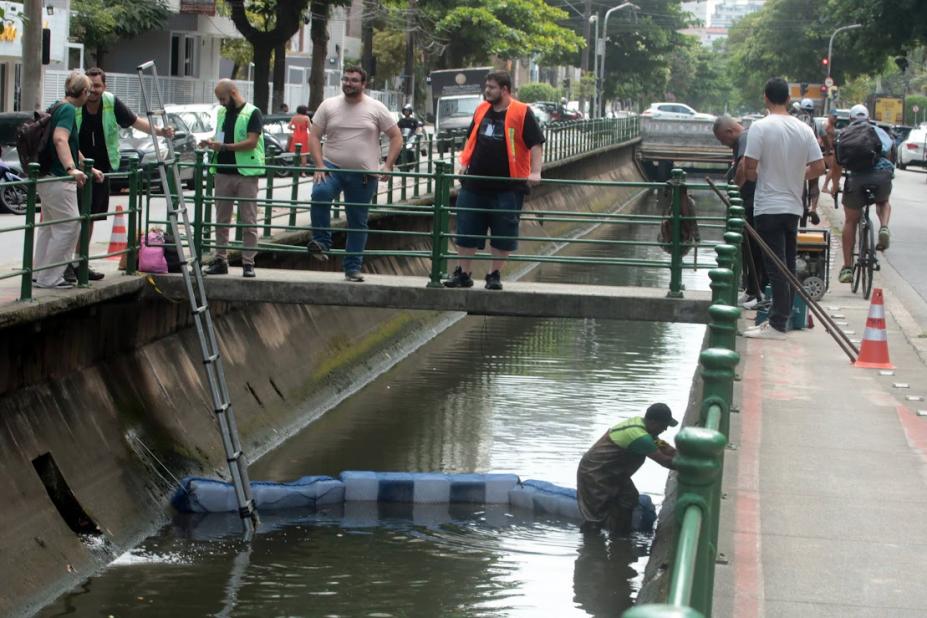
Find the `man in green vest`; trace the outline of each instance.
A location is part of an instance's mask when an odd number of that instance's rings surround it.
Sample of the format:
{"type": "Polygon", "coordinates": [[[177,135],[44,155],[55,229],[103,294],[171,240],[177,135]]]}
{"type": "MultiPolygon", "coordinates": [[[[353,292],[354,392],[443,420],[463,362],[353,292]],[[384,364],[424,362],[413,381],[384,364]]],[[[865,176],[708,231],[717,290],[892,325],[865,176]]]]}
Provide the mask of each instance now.
{"type": "Polygon", "coordinates": [[[247,248],[257,246],[258,237],[257,220],[257,209],[258,180],[264,173],[265,160],[263,132],[263,120],[260,110],[245,101],[232,80],[222,79],[217,84],[214,91],[220,105],[217,114],[216,133],[215,138],[201,142],[200,146],[212,149],[216,154],[210,173],[215,174],[214,191],[216,210],[216,259],[204,272],[208,275],[223,275],[228,273],[228,239],[233,207],[237,199],[241,225],[246,225],[243,229],[243,242],[246,250],[242,251],[243,277],[255,278],[254,260],[256,252],[247,248]]]}
{"type": "Polygon", "coordinates": [[[631,521],[634,508],[639,504],[639,494],[631,478],[648,457],[667,468],[674,469],[675,448],[657,438],[667,428],[678,424],[667,405],[662,403],[654,403],[647,410],[644,416],[630,418],[611,427],[582,457],[577,474],[577,497],[579,509],[585,521],[582,527],[584,531],[596,531],[602,528],[619,535],[627,535],[631,530],[631,521]]]}
{"type": "MultiPolygon", "coordinates": [[[[101,68],[91,68],[84,73],[91,81],[91,88],[85,104],[76,110],[76,125],[78,129],[80,151],[84,158],[94,159],[94,180],[92,190],[90,232],[92,237],[94,220],[103,218],[109,209],[110,184],[108,177],[100,182],[101,175],[119,170],[120,148],[119,129],[132,127],[146,133],[152,133],[148,119],[137,116],[120,100],[111,93],[106,92],[106,75],[101,68]]],[[[65,271],[65,279],[76,283],[76,272],[70,265],[65,271]]],[[[156,128],[155,133],[160,136],[173,136],[173,128],[156,128]]],[[[90,269],[90,280],[102,279],[104,274],[90,269]]]]}

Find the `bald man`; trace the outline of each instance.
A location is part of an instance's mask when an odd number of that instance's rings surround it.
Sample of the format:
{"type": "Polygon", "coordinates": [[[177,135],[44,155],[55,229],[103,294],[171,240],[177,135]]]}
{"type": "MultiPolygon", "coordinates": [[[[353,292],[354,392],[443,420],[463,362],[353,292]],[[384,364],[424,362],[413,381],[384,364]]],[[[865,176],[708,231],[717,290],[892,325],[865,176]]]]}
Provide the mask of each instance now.
{"type": "Polygon", "coordinates": [[[199,146],[214,150],[213,164],[209,172],[215,174],[214,191],[216,210],[216,257],[213,263],[203,271],[208,275],[223,275],[228,273],[228,250],[229,232],[234,204],[238,201],[240,223],[249,226],[243,228],[242,275],[247,278],[256,277],[254,261],[256,253],[252,248],[256,247],[258,239],[257,218],[257,206],[258,180],[264,173],[265,157],[264,153],[263,120],[260,110],[244,100],[233,81],[224,78],[217,83],[214,93],[221,106],[218,111],[215,138],[202,141],[199,146]]]}
{"type": "MultiPolygon", "coordinates": [[[[746,180],[743,158],[747,142],[747,130],[735,119],[727,115],[716,118],[713,129],[716,139],[724,145],[732,149],[733,164],[726,181],[739,186],[745,212],[745,219],[750,226],[754,226],[754,198],[756,182],[746,180]]],[[[755,309],[758,304],[763,301],[763,291],[768,283],[768,279],[761,250],[758,244],[749,234],[745,234],[743,241],[742,258],[745,294],[741,304],[745,309],[755,309]]]]}

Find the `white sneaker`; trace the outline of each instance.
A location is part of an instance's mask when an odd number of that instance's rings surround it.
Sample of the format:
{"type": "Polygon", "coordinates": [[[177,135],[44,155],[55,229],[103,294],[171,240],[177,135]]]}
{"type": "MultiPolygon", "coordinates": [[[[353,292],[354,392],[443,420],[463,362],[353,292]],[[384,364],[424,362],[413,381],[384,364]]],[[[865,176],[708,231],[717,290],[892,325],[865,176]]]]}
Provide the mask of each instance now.
{"type": "Polygon", "coordinates": [[[741,307],[745,309],[750,310],[756,309],[758,305],[761,301],[757,298],[750,298],[741,303],[741,307]]]}
{"type": "Polygon", "coordinates": [[[775,329],[767,321],[760,325],[752,327],[744,331],[743,336],[749,338],[781,340],[786,338],[786,333],[775,329]]]}

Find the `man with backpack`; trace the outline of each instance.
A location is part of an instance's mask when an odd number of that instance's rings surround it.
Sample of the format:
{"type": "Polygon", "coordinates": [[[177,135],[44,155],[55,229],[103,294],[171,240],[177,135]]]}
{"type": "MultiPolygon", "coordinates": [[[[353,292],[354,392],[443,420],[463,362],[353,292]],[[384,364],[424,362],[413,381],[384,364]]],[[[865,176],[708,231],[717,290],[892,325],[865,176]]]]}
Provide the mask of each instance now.
{"type": "Polygon", "coordinates": [[[893,142],[886,132],[870,122],[868,109],[864,105],[858,104],[852,107],[849,114],[852,122],[840,132],[836,142],[836,161],[849,173],[844,189],[843,204],[845,208],[845,220],[842,237],[844,264],[839,273],[839,282],[852,283],[853,275],[852,260],[858,224],[866,198],[865,187],[872,187],[880,226],[876,249],[884,251],[889,247],[890,235],[888,226],[891,212],[889,197],[891,193],[894,167],[889,159],[893,142]]]}
{"type": "Polygon", "coordinates": [[[65,98],[49,108],[47,120],[33,123],[17,136],[17,145],[24,150],[20,153],[22,163],[38,162],[41,166],[41,176],[57,177],[57,181],[38,183],[36,190],[42,205],[42,218],[44,225],[36,230],[33,266],[35,271],[34,286],[41,288],[67,289],[74,286],[63,277],[67,261],[71,260],[80,231],[80,221],[54,222],[64,219],[75,219],[79,216],[77,190],[87,181],[87,176],[79,169],[78,134],[75,121],[76,109],[85,103],[90,90],[90,79],[78,71],[71,71],[65,82],[65,98]],[[52,264],[59,264],[49,268],[44,268],[52,264]]]}

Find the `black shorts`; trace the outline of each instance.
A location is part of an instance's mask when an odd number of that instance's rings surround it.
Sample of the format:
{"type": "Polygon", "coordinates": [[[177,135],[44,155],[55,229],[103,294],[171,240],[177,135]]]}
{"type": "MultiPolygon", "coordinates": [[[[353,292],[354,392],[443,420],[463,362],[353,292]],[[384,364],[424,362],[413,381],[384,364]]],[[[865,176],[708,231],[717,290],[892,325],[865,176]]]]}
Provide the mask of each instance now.
{"type": "Polygon", "coordinates": [[[892,190],[892,180],[893,172],[889,170],[878,170],[869,172],[852,174],[847,180],[844,187],[843,204],[845,208],[861,209],[865,202],[864,186],[872,186],[876,203],[888,201],[892,190]]]}
{"type": "MultiPolygon", "coordinates": [[[[107,177],[102,183],[93,182],[91,178],[87,180],[92,186],[92,195],[90,211],[92,215],[98,215],[93,217],[94,221],[106,218],[100,215],[106,213],[109,209],[110,182],[107,177]]],[[[83,189],[78,189],[78,207],[82,209],[83,189]]]]}

